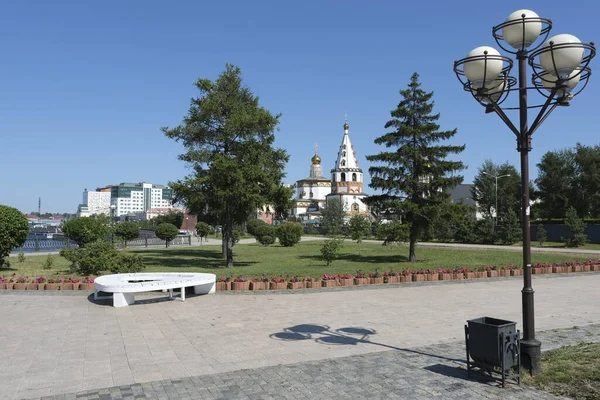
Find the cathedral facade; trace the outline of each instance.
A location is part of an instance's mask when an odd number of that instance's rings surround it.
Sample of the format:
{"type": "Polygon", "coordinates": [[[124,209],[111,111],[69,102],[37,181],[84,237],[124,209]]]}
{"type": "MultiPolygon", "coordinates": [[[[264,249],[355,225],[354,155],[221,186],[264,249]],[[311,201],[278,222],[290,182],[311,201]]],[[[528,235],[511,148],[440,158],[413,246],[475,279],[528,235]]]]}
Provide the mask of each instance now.
{"type": "Polygon", "coordinates": [[[292,214],[298,221],[304,221],[320,219],[321,214],[320,210],[328,205],[326,204],[335,199],[340,202],[348,217],[360,214],[369,216],[369,210],[363,200],[367,195],[363,191],[363,172],[358,163],[355,152],[349,137],[349,125],[346,120],[344,127],[344,134],[339,149],[334,167],[330,172],[330,178],[323,177],[321,160],[316,147],[315,153],[311,160],[310,176],[296,182],[296,194],[292,214]]]}

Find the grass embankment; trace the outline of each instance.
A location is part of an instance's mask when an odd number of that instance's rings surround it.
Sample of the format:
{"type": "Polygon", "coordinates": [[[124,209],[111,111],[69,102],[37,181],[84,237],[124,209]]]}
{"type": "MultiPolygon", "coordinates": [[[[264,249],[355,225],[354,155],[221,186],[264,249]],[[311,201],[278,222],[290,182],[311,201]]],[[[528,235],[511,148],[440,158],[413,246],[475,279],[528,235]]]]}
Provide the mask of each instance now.
{"type": "Polygon", "coordinates": [[[565,347],[547,352],[542,354],[542,372],[534,377],[524,374],[524,383],[553,394],[577,399],[600,400],[600,343],[591,343],[565,347]]]}
{"type": "MultiPolygon", "coordinates": [[[[512,251],[417,247],[418,263],[407,263],[408,246],[383,246],[373,243],[345,243],[342,249],[340,258],[328,267],[320,259],[320,248],[322,243],[306,241],[288,248],[277,245],[263,247],[257,244],[239,245],[234,247],[234,268],[223,267],[220,246],[206,246],[159,248],[132,250],[143,256],[146,263],[146,272],[205,272],[214,273],[218,276],[233,276],[254,277],[265,275],[270,277],[283,276],[319,276],[325,273],[331,274],[346,273],[352,274],[359,270],[365,273],[388,270],[452,268],[457,267],[478,267],[486,265],[502,266],[512,264],[521,265],[521,253],[512,251]]],[[[19,263],[16,257],[11,259],[11,269],[0,270],[0,275],[8,276],[14,273],[20,276],[65,276],[70,274],[67,261],[58,255],[51,256],[55,260],[50,270],[41,268],[47,256],[27,255],[23,263],[19,263]]],[[[570,254],[540,253],[532,253],[532,262],[586,261],[590,256],[570,254]]]]}

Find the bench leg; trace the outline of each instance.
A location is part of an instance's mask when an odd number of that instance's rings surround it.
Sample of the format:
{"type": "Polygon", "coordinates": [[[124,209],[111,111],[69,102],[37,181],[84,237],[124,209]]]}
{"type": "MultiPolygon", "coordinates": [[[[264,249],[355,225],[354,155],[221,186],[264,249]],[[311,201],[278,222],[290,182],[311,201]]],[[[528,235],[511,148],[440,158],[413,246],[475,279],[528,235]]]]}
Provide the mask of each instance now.
{"type": "Polygon", "coordinates": [[[182,287],[181,290],[181,301],[185,301],[185,287],[182,287]]]}
{"type": "Polygon", "coordinates": [[[97,301],[98,299],[98,290],[94,290],[94,300],[97,301]]]}
{"type": "Polygon", "coordinates": [[[135,300],[134,297],[134,293],[113,293],[113,307],[125,307],[134,304],[135,300]]]}
{"type": "Polygon", "coordinates": [[[196,295],[203,294],[214,294],[216,290],[216,283],[212,282],[214,283],[210,283],[194,286],[194,292],[196,295]]]}
{"type": "Polygon", "coordinates": [[[173,298],[173,289],[168,289],[169,294],[169,298],[173,298]]]}

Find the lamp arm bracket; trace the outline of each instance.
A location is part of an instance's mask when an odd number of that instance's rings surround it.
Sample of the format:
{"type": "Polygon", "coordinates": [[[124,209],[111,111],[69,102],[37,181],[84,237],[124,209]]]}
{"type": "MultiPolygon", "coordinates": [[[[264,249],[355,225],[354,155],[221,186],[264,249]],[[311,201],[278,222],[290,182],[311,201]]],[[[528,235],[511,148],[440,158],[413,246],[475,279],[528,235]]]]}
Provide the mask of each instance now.
{"type": "Polygon", "coordinates": [[[486,111],[489,112],[495,112],[500,118],[511,130],[517,137],[519,136],[520,132],[497,103],[493,102],[487,106],[490,108],[486,111]]]}
{"type": "Polygon", "coordinates": [[[528,134],[532,135],[537,129],[545,120],[549,115],[557,106],[558,102],[554,102],[554,104],[552,104],[553,101],[557,92],[555,87],[551,92],[535,119],[531,126],[530,126],[528,134]],[[552,105],[550,109],[547,108],[552,105]]]}

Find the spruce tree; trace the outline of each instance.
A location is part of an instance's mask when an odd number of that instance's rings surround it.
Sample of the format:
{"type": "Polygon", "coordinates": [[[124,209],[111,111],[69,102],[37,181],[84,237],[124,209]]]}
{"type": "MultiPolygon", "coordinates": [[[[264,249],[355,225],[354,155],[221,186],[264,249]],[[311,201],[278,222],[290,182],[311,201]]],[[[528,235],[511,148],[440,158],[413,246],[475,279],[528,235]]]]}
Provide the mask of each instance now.
{"type": "Polygon", "coordinates": [[[570,206],[566,212],[565,219],[565,223],[569,230],[568,236],[562,238],[565,243],[566,247],[578,247],[583,245],[587,243],[588,241],[587,235],[585,233],[586,225],[584,221],[579,217],[575,208],[570,206]]]}
{"type": "Polygon", "coordinates": [[[537,229],[536,238],[539,243],[540,247],[547,241],[547,234],[546,229],[545,229],[543,224],[539,224],[537,227],[537,229]]]}
{"type": "Polygon", "coordinates": [[[461,153],[466,146],[442,145],[437,142],[448,140],[456,134],[457,130],[441,131],[437,121],[440,115],[432,113],[434,104],[432,100],[433,92],[425,92],[421,87],[418,74],[414,72],[407,89],[400,91],[401,100],[397,107],[390,112],[392,119],[385,124],[385,129],[391,130],[375,140],[375,144],[384,145],[387,150],[378,154],[367,156],[367,160],[375,164],[369,170],[371,177],[370,188],[381,190],[383,194],[369,197],[368,202],[383,202],[403,215],[402,220],[409,224],[409,261],[416,261],[415,249],[417,241],[421,239],[426,229],[438,216],[442,205],[450,196],[446,189],[451,189],[462,183],[463,177],[454,173],[466,169],[461,161],[447,160],[448,155],[461,153]]]}
{"type": "Polygon", "coordinates": [[[502,225],[500,231],[500,238],[504,244],[511,245],[521,240],[522,236],[521,228],[516,214],[513,209],[509,209],[504,215],[502,219],[502,225]]]}

